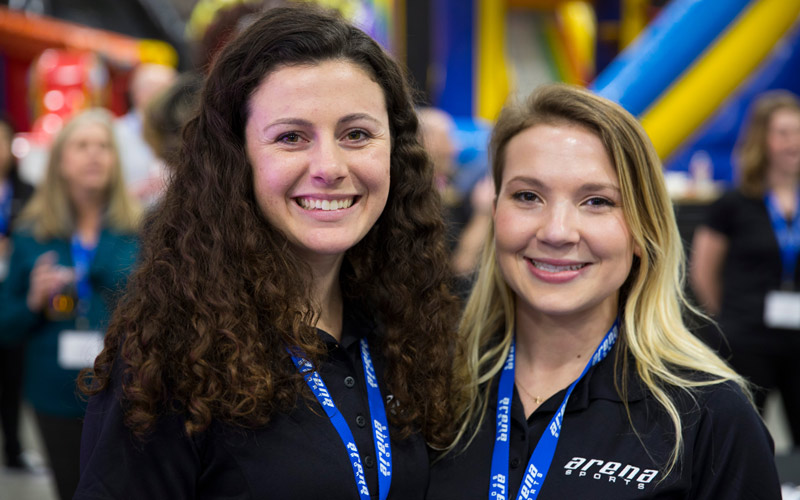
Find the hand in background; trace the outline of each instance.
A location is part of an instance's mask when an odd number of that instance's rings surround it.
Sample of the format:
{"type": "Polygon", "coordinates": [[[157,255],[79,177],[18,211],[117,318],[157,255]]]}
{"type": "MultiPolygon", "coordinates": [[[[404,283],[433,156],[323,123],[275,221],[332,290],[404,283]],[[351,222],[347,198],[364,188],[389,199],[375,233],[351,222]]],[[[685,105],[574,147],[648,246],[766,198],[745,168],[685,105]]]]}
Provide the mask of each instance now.
{"type": "Polygon", "coordinates": [[[74,280],[74,273],[72,269],[56,265],[56,261],[57,257],[55,252],[48,252],[38,257],[30,274],[30,285],[27,300],[27,306],[33,312],[38,312],[42,310],[50,297],[66,285],[74,280]]]}

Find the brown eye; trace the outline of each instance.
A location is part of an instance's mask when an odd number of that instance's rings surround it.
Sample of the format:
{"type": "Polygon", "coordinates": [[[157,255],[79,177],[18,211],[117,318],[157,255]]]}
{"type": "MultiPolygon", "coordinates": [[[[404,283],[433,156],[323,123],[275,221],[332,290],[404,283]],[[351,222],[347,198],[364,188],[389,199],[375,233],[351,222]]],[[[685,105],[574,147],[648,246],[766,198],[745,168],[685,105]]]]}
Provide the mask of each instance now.
{"type": "Polygon", "coordinates": [[[363,130],[357,129],[358,130],[353,130],[348,132],[347,135],[347,139],[353,141],[357,141],[362,140],[368,137],[367,133],[363,130]]]}
{"type": "Polygon", "coordinates": [[[296,143],[300,141],[300,135],[294,132],[287,132],[289,133],[282,134],[278,139],[279,142],[292,143],[296,143]]]}
{"type": "Polygon", "coordinates": [[[586,201],[586,204],[597,207],[606,206],[612,207],[616,205],[614,202],[608,199],[601,197],[592,197],[586,201]]]}
{"type": "Polygon", "coordinates": [[[528,191],[523,191],[512,194],[513,199],[524,202],[532,202],[537,201],[538,197],[535,193],[528,191]]]}

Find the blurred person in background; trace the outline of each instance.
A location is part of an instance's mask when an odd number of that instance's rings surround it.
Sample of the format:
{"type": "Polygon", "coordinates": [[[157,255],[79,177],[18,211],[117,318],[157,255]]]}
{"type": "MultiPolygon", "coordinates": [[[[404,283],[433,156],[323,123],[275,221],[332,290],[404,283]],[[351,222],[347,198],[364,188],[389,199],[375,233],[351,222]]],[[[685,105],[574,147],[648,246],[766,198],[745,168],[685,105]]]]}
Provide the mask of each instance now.
{"type": "Polygon", "coordinates": [[[456,158],[458,154],[458,146],[454,139],[455,123],[452,117],[445,111],[437,108],[423,107],[418,110],[420,125],[420,138],[434,165],[434,183],[442,198],[444,216],[447,230],[446,234],[452,269],[459,278],[457,286],[465,297],[470,285],[470,277],[475,270],[491,222],[491,210],[494,194],[492,182],[488,177],[478,182],[470,193],[461,193],[453,182],[456,171],[456,158]]]}
{"type": "Polygon", "coordinates": [[[12,251],[7,278],[0,292],[0,342],[26,342],[24,394],[33,407],[60,498],[71,499],[78,482],[81,423],[85,404],[76,393],[75,382],[80,370],[90,365],[102,346],[102,339],[114,298],[124,285],[135,260],[139,211],[126,192],[113,135],[112,116],[105,109],[91,109],[73,117],[55,137],[44,179],[20,215],[12,235],[12,251]]]}
{"type": "Polygon", "coordinates": [[[455,249],[459,236],[469,218],[470,206],[463,194],[458,191],[452,182],[455,171],[455,159],[458,152],[458,147],[453,138],[455,123],[450,115],[442,109],[428,107],[418,109],[420,139],[433,163],[434,169],[434,185],[442,197],[447,233],[447,243],[451,252],[455,249]]]}
{"type": "MultiPolygon", "coordinates": [[[[22,450],[19,434],[19,422],[23,371],[24,341],[0,346],[0,422],[2,426],[5,465],[10,468],[24,470],[32,468],[22,450]]],[[[33,188],[19,178],[15,159],[12,154],[11,147],[14,131],[12,124],[7,117],[0,117],[0,288],[6,277],[11,249],[10,236],[15,220],[32,193],[33,188]]]]}
{"type": "Polygon", "coordinates": [[[177,74],[176,70],[169,66],[159,64],[143,63],[135,68],[131,77],[129,91],[131,107],[128,113],[118,118],[115,122],[116,139],[118,143],[124,180],[131,194],[140,201],[146,203],[158,189],[157,179],[161,179],[160,163],[150,146],[146,141],[143,134],[144,115],[148,104],[175,81],[177,74]]]}
{"type": "Polygon", "coordinates": [[[720,348],[729,356],[732,366],[756,386],[755,403],[763,411],[768,390],[778,389],[782,397],[795,447],[800,439],[800,352],[800,193],[800,99],[789,91],[777,90],[762,94],[754,101],[736,152],[739,175],[739,186],[726,193],[709,207],[706,223],[697,229],[693,241],[690,275],[693,289],[702,306],[715,317],[729,346],[720,348]]]}
{"type": "Polygon", "coordinates": [[[198,112],[199,94],[202,87],[203,77],[198,73],[185,73],[177,77],[176,81],[152,99],[145,109],[143,125],[143,137],[154,153],[157,160],[160,164],[157,169],[158,174],[149,179],[150,186],[146,189],[149,195],[144,201],[147,206],[151,206],[160,199],[163,194],[171,174],[172,167],[178,160],[177,156],[182,140],[182,128],[198,112]]]}

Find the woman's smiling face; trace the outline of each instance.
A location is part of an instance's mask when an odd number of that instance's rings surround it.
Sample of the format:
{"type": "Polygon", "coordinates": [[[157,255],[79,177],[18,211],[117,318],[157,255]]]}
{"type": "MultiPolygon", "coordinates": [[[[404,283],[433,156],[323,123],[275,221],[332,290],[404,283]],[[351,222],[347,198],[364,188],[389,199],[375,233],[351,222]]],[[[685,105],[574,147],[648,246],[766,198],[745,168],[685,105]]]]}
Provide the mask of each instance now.
{"type": "Polygon", "coordinates": [[[272,72],[258,87],[249,102],[249,116],[245,130],[247,155],[253,169],[255,197],[265,218],[286,236],[298,253],[308,261],[327,256],[339,257],[361,240],[373,226],[385,207],[389,193],[391,140],[388,116],[383,89],[361,67],[345,60],[329,60],[315,64],[282,67],[272,72]]]}
{"type": "Polygon", "coordinates": [[[610,159],[599,137],[584,127],[562,124],[558,125],[535,125],[514,136],[507,144],[501,184],[494,212],[497,261],[505,280],[516,295],[517,309],[522,308],[535,315],[562,316],[589,314],[614,317],[617,313],[619,290],[629,275],[635,251],[635,245],[624,217],[618,178],[610,159]]]}

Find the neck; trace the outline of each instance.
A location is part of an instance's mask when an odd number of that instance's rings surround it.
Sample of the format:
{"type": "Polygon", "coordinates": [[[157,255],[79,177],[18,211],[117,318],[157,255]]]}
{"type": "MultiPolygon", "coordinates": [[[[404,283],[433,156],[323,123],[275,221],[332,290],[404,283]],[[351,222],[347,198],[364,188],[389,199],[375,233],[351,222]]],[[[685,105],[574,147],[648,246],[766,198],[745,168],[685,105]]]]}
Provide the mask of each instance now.
{"type": "Polygon", "coordinates": [[[580,376],[596,349],[616,318],[617,310],[616,301],[598,310],[580,314],[552,316],[540,313],[521,306],[518,300],[516,318],[516,341],[515,382],[527,417],[549,397],[567,387],[580,376]]]}
{"type": "Polygon", "coordinates": [[[776,193],[785,193],[787,192],[796,193],[800,185],[800,179],[796,173],[779,168],[769,168],[767,175],[767,184],[770,190],[776,193]]]}
{"type": "Polygon", "coordinates": [[[341,340],[342,329],[343,303],[339,279],[339,273],[344,256],[339,256],[329,259],[324,259],[311,263],[312,271],[312,302],[320,309],[316,326],[333,336],[337,341],[341,340]]]}
{"type": "Polygon", "coordinates": [[[516,349],[518,359],[522,358],[529,366],[538,366],[537,370],[556,370],[564,366],[581,365],[581,370],[610,328],[617,316],[616,302],[608,306],[604,306],[604,310],[566,316],[551,316],[527,309],[518,307],[516,315],[516,349]]]}
{"type": "Polygon", "coordinates": [[[72,197],[72,204],[75,211],[76,221],[76,231],[80,239],[85,243],[96,243],[99,234],[105,202],[103,194],[91,192],[85,193],[72,197]]]}

